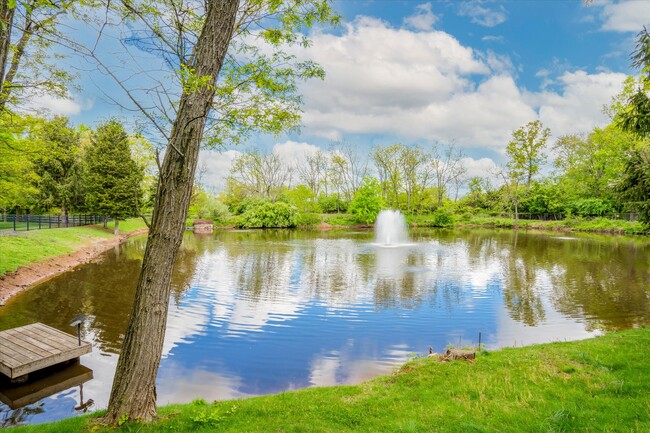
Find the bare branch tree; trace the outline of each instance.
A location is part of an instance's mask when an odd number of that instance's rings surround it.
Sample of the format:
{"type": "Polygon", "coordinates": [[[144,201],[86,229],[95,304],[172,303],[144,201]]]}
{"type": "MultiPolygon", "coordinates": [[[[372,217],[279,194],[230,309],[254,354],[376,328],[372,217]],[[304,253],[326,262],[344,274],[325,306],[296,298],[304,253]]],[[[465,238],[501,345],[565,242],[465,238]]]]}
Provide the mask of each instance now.
{"type": "Polygon", "coordinates": [[[464,156],[463,152],[456,148],[456,143],[452,142],[446,145],[434,145],[432,153],[432,166],[434,171],[438,200],[438,206],[442,206],[444,197],[447,192],[449,185],[465,174],[466,170],[462,163],[464,156]]]}

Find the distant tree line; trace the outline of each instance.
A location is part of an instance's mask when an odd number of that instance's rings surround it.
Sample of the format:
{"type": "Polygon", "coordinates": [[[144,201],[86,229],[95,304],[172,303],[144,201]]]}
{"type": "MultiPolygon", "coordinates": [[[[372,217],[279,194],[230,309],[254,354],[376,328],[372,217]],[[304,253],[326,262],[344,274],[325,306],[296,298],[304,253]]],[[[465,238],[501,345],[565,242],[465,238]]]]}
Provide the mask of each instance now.
{"type": "Polygon", "coordinates": [[[650,189],[641,189],[642,179],[649,179],[647,161],[648,137],[623,128],[621,119],[627,106],[619,103],[627,99],[639,83],[631,78],[622,93],[605,110],[611,117],[611,124],[584,134],[578,133],[561,136],[549,144],[550,131],[538,120],[532,121],[514,131],[506,147],[507,162],[485,177],[467,177],[466,157],[454,143],[434,145],[428,148],[421,146],[408,146],[399,143],[376,147],[366,156],[349,144],[336,144],[328,151],[319,150],[299,161],[288,161],[276,153],[263,153],[258,150],[244,152],[233,163],[223,192],[218,198],[223,216],[224,204],[234,215],[243,214],[253,202],[282,202],[294,206],[300,213],[335,213],[348,212],[357,216],[358,223],[370,223],[381,208],[399,209],[410,215],[450,213],[484,213],[490,215],[509,213],[517,219],[521,213],[538,215],[549,214],[559,218],[572,216],[593,217],[628,212],[643,213],[650,189]],[[637,170],[628,168],[636,161],[637,170]],[[357,205],[364,202],[364,211],[357,205]]]}

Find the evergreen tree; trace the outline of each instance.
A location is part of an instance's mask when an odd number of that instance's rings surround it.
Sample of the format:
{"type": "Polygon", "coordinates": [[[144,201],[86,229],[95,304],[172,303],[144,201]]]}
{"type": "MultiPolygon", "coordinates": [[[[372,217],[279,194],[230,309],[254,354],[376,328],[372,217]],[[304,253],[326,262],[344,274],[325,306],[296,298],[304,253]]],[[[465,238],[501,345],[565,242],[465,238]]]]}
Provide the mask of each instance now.
{"type": "MultiPolygon", "coordinates": [[[[632,55],[632,66],[641,69],[640,85],[636,92],[629,98],[628,103],[618,115],[619,125],[626,131],[634,133],[642,138],[650,138],[650,34],[645,27],[638,35],[636,48],[632,55]]],[[[650,151],[647,144],[631,151],[622,177],[617,188],[622,199],[630,201],[639,210],[640,220],[645,226],[650,228],[650,151]]]]}
{"type": "Polygon", "coordinates": [[[68,125],[68,119],[64,117],[57,117],[50,121],[45,121],[41,127],[34,128],[31,138],[38,142],[42,151],[34,160],[34,171],[37,176],[35,185],[39,191],[37,201],[37,206],[46,211],[54,207],[61,208],[61,214],[66,217],[70,209],[78,209],[83,207],[83,193],[79,180],[80,175],[79,162],[80,139],[78,133],[68,125]]]}
{"type": "Polygon", "coordinates": [[[137,214],[142,193],[140,184],[143,176],[142,170],[134,160],[131,155],[128,136],[121,124],[115,120],[110,120],[99,126],[93,135],[85,156],[85,184],[87,189],[86,203],[90,211],[103,215],[113,217],[115,221],[115,234],[119,234],[119,220],[137,214]]]}

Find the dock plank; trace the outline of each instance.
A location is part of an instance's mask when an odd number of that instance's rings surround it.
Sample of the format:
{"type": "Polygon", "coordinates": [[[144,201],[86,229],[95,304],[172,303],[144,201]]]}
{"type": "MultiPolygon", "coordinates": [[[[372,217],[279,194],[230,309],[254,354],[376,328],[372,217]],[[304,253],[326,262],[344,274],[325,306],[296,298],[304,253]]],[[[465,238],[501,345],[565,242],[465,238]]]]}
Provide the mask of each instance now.
{"type": "Polygon", "coordinates": [[[36,323],[34,327],[34,331],[36,332],[40,331],[42,335],[51,340],[63,345],[67,347],[78,347],[78,341],[77,337],[58,330],[54,328],[48,326],[41,323],[36,323]]]}
{"type": "Polygon", "coordinates": [[[14,364],[18,365],[22,363],[29,362],[30,358],[27,357],[18,351],[17,351],[11,346],[10,342],[4,339],[0,338],[0,359],[6,359],[10,364],[14,364]]]}
{"type": "Polygon", "coordinates": [[[61,351],[55,345],[51,344],[47,341],[42,340],[39,334],[30,329],[24,329],[22,332],[23,338],[30,342],[34,345],[52,354],[61,351]]]}
{"type": "Polygon", "coordinates": [[[35,354],[39,357],[48,356],[52,354],[49,350],[44,350],[38,340],[34,340],[31,336],[27,335],[25,331],[19,332],[11,329],[4,332],[10,337],[6,338],[10,341],[14,340],[20,342],[22,347],[27,348],[30,352],[35,354]]]}
{"type": "Polygon", "coordinates": [[[82,341],[80,346],[77,337],[40,323],[28,325],[0,332],[0,372],[12,379],[62,362],[77,358],[82,355],[91,352],[92,348],[90,344],[82,341]]]}
{"type": "Polygon", "coordinates": [[[44,356],[49,356],[49,353],[41,354],[42,351],[36,347],[33,346],[25,341],[19,336],[14,335],[7,333],[4,335],[6,341],[14,347],[22,354],[29,358],[30,360],[34,361],[43,357],[44,356]]]}
{"type": "Polygon", "coordinates": [[[14,344],[15,339],[8,335],[2,335],[0,338],[0,346],[2,351],[10,356],[17,361],[21,362],[29,362],[35,359],[39,359],[33,353],[23,350],[23,348],[14,344]]]}

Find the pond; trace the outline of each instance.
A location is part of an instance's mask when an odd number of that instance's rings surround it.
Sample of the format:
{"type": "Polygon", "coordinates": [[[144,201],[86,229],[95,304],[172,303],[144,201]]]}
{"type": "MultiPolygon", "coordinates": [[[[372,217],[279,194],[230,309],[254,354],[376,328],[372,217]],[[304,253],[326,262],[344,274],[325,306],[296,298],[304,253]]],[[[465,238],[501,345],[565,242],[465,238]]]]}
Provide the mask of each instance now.
{"type": "MultiPolygon", "coordinates": [[[[186,234],[175,268],[163,357],[158,376],[158,404],[238,398],[314,386],[356,383],[391,371],[412,356],[443,351],[447,345],[464,346],[477,345],[479,333],[488,349],[585,338],[607,331],[650,324],[650,251],[647,240],[624,237],[480,230],[412,230],[410,244],[396,248],[377,247],[371,231],[218,231],[211,235],[186,234]]],[[[61,381],[75,386],[15,409],[0,403],[0,426],[55,420],[106,407],[114,370],[127,322],[146,239],[141,236],[106,253],[93,262],[56,277],[21,294],[0,309],[0,330],[38,321],[74,334],[69,325],[77,314],[84,314],[83,338],[93,344],[93,354],[82,356],[78,383],[61,381]]]]}

